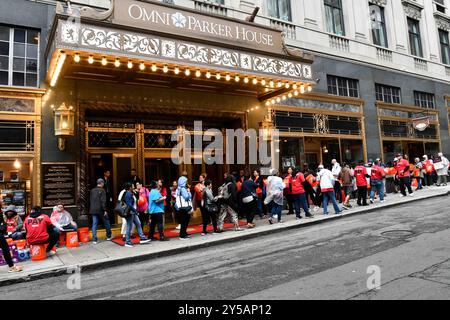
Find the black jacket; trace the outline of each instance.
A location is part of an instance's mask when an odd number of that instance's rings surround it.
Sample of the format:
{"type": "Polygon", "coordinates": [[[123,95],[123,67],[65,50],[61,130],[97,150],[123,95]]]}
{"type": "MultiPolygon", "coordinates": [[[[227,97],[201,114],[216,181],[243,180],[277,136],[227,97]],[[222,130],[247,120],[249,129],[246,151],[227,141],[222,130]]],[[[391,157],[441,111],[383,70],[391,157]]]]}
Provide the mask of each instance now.
{"type": "Polygon", "coordinates": [[[92,189],[90,193],[90,207],[89,214],[92,215],[103,215],[106,210],[106,193],[104,189],[99,187],[95,187],[97,188],[92,189]]]}

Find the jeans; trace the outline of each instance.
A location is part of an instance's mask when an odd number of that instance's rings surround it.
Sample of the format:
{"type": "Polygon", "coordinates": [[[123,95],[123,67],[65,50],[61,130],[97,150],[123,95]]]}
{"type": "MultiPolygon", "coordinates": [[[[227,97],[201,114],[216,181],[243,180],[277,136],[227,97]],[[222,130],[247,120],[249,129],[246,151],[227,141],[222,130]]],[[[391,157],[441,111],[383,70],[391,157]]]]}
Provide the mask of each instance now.
{"type": "Polygon", "coordinates": [[[413,194],[412,188],[411,185],[411,181],[410,177],[403,177],[399,179],[400,181],[400,190],[403,196],[406,196],[406,189],[408,189],[409,194],[413,194]]]}
{"type": "Polygon", "coordinates": [[[307,194],[304,193],[300,194],[294,195],[294,205],[296,216],[299,218],[301,218],[301,209],[302,207],[305,212],[305,215],[308,216],[310,215],[309,208],[306,195],[307,194]]]}
{"type": "Polygon", "coordinates": [[[137,213],[132,213],[127,217],[126,218],[127,225],[126,234],[126,241],[124,242],[129,243],[131,240],[131,235],[133,224],[137,226],[136,227],[138,231],[139,236],[141,239],[146,238],[144,234],[143,233],[142,226],[137,213]]]}
{"type": "Polygon", "coordinates": [[[367,205],[367,194],[368,190],[367,186],[358,186],[358,197],[357,204],[360,205],[367,205]]]}
{"type": "Polygon", "coordinates": [[[257,213],[261,219],[262,217],[263,219],[264,214],[263,209],[263,205],[262,196],[258,196],[256,200],[257,206],[257,213]]]}
{"type": "Polygon", "coordinates": [[[375,197],[376,192],[378,192],[380,199],[380,201],[384,201],[384,182],[381,180],[372,180],[371,186],[372,184],[371,196],[371,200],[373,201],[375,197]]]}
{"type": "Polygon", "coordinates": [[[107,238],[111,238],[112,236],[111,225],[110,227],[109,217],[104,215],[92,215],[93,222],[92,227],[92,231],[93,239],[92,237],[93,242],[98,242],[97,233],[98,224],[99,220],[102,220],[107,234],[107,238]]]}
{"type": "Polygon", "coordinates": [[[438,179],[437,183],[439,186],[443,185],[447,185],[447,175],[438,175],[438,179]]]}
{"type": "Polygon", "coordinates": [[[328,205],[331,200],[332,203],[336,214],[339,214],[341,211],[336,200],[335,193],[334,191],[329,191],[331,192],[326,192],[322,193],[323,197],[323,211],[326,216],[328,213],[328,205]]]}
{"type": "Polygon", "coordinates": [[[270,216],[271,220],[276,214],[278,217],[278,221],[281,221],[282,210],[283,206],[278,204],[274,202],[272,202],[272,208],[270,216]]]}
{"type": "Polygon", "coordinates": [[[342,187],[339,181],[336,181],[334,185],[334,189],[336,197],[336,200],[340,202],[341,203],[343,202],[342,193],[342,187]]]}
{"type": "Polygon", "coordinates": [[[157,213],[153,214],[150,214],[150,220],[149,231],[150,239],[154,238],[155,229],[157,225],[158,229],[159,235],[161,240],[165,238],[164,231],[164,224],[163,226],[164,218],[164,214],[162,213],[157,213]]]}

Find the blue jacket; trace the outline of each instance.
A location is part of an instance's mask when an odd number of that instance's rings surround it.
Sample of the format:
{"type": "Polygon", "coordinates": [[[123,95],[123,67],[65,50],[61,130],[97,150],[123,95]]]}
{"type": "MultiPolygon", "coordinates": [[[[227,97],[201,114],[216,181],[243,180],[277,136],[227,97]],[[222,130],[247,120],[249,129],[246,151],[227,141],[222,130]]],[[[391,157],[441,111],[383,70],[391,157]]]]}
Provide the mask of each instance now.
{"type": "Polygon", "coordinates": [[[128,191],[127,191],[125,195],[125,200],[124,200],[126,204],[130,207],[132,212],[135,213],[137,213],[136,209],[134,207],[135,201],[132,193],[128,191]]]}

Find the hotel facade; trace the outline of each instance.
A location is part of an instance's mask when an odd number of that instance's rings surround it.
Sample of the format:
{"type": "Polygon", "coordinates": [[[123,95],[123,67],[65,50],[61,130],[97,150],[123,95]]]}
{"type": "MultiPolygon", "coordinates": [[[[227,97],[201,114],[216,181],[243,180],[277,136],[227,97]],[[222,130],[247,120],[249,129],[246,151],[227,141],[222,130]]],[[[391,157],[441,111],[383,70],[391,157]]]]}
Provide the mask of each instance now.
{"type": "Polygon", "coordinates": [[[164,178],[167,185],[186,169],[192,181],[203,171],[219,184],[224,173],[254,166],[193,164],[177,166],[171,160],[171,150],[177,142],[170,139],[173,130],[181,128],[192,130],[194,121],[202,121],[204,129],[279,129],[279,148],[271,151],[283,170],[290,166],[315,168],[320,163],[328,164],[334,158],[347,163],[378,158],[388,163],[398,151],[414,157],[441,152],[449,154],[450,5],[449,0],[372,0],[226,0],[218,1],[184,0],[165,1],[109,0],[59,1],[0,0],[0,188],[8,203],[16,203],[25,210],[36,204],[49,209],[59,202],[64,203],[80,222],[88,208],[88,192],[106,168],[111,171],[114,197],[134,167],[146,185],[154,178],[164,178]]]}

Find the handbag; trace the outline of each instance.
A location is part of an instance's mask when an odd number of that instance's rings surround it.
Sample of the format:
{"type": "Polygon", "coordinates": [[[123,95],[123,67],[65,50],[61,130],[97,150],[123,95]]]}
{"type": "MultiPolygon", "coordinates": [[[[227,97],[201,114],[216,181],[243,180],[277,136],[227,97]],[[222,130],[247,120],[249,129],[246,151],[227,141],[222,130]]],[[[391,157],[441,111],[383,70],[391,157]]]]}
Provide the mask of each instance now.
{"type": "Polygon", "coordinates": [[[121,218],[126,218],[130,215],[131,209],[125,202],[124,200],[125,196],[125,194],[121,197],[123,198],[119,201],[114,209],[114,213],[118,214],[121,218]]]}
{"type": "Polygon", "coordinates": [[[183,196],[181,195],[176,195],[176,208],[177,206],[178,210],[182,210],[185,211],[190,214],[193,213],[193,208],[191,200],[185,200],[183,196]]]}
{"type": "Polygon", "coordinates": [[[242,202],[245,204],[251,203],[251,202],[255,200],[255,196],[253,195],[252,195],[242,198],[242,202]]]}

